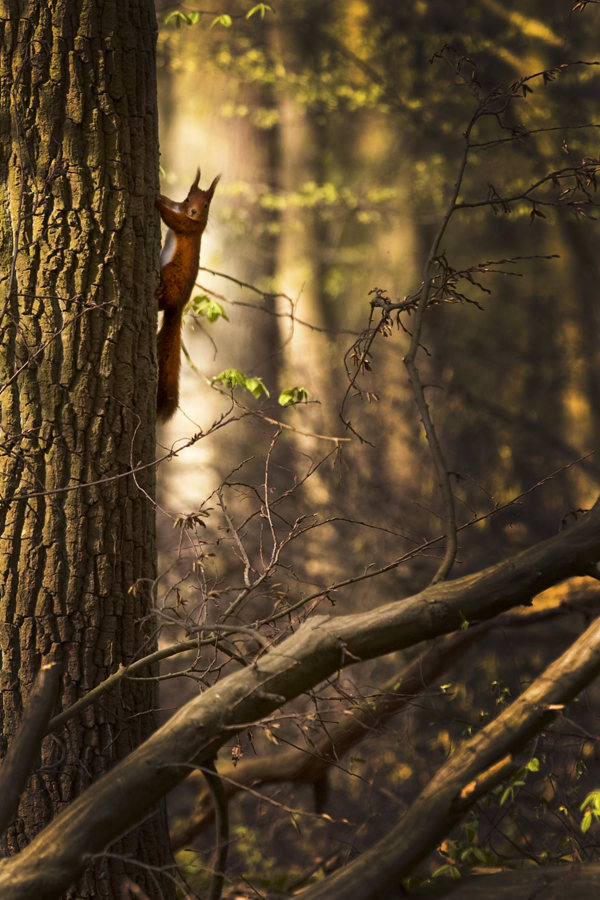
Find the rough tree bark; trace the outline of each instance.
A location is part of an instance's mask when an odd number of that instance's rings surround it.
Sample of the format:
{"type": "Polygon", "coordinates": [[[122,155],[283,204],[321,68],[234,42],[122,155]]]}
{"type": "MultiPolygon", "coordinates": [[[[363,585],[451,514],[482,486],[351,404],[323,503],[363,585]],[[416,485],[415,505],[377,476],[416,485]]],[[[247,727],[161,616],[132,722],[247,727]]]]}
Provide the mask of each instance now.
{"type": "MultiPolygon", "coordinates": [[[[25,700],[43,661],[57,660],[63,667],[63,685],[57,711],[68,706],[119,666],[152,649],[152,628],[148,618],[155,567],[153,467],[131,473],[131,468],[151,462],[154,454],[155,297],[160,228],[153,201],[157,192],[158,154],[155,55],[156,21],[151,0],[4,0],[0,17],[0,413],[0,578],[2,678],[2,753],[16,730],[25,700]]],[[[153,732],[154,686],[128,683],[43,742],[42,757],[1,847],[4,856],[19,852],[67,803],[153,732]]],[[[120,881],[125,868],[133,880],[156,891],[156,879],[136,866],[104,860],[91,867],[69,897],[120,898],[120,881]]],[[[167,860],[165,817],[157,814],[110,849],[156,865],[167,860]]]]}

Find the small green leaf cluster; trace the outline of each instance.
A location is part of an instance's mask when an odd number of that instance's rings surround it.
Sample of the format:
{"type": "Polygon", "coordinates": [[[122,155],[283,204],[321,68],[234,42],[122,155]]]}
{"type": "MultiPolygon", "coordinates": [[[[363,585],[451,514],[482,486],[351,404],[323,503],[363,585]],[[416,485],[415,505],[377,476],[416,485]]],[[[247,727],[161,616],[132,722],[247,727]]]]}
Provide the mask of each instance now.
{"type": "Polygon", "coordinates": [[[284,390],[279,394],[278,403],[283,407],[289,406],[294,407],[299,403],[307,403],[310,395],[308,389],[302,386],[296,386],[284,390]]]}
{"type": "Polygon", "coordinates": [[[264,18],[267,11],[273,12],[272,7],[266,4],[261,2],[256,5],[246,14],[245,18],[248,19],[258,12],[261,18],[264,18]]]}
{"type": "Polygon", "coordinates": [[[220,318],[230,321],[221,304],[205,295],[200,295],[195,297],[191,301],[191,307],[194,312],[200,316],[207,318],[210,323],[213,323],[220,318]]]}
{"type": "Polygon", "coordinates": [[[432,873],[431,877],[432,881],[444,875],[450,875],[456,879],[460,879],[467,870],[477,866],[489,868],[498,866],[500,861],[494,852],[479,845],[478,840],[478,830],[479,822],[476,814],[473,810],[467,819],[462,825],[463,836],[453,842],[447,842],[437,851],[448,861],[432,873]]]}
{"type": "Polygon", "coordinates": [[[211,385],[220,384],[224,387],[232,390],[237,386],[243,387],[251,393],[257,398],[264,394],[269,398],[270,395],[261,378],[249,376],[234,368],[230,368],[225,370],[211,380],[211,385]]]}
{"type": "Polygon", "coordinates": [[[189,13],[185,13],[179,10],[173,10],[168,13],[164,20],[166,25],[173,22],[178,29],[185,25],[191,26],[201,21],[203,13],[195,11],[189,13]]]}
{"type": "Polygon", "coordinates": [[[210,28],[212,28],[216,25],[219,24],[226,28],[230,28],[232,24],[232,19],[230,15],[226,14],[222,14],[215,17],[211,23],[210,28]]]}
{"type": "Polygon", "coordinates": [[[581,805],[580,810],[585,813],[581,825],[581,831],[586,834],[592,823],[596,823],[600,821],[600,789],[589,793],[581,805]]]}
{"type": "MultiPolygon", "coordinates": [[[[194,11],[187,13],[180,10],[172,10],[166,15],[164,21],[166,25],[173,22],[178,29],[184,25],[191,26],[201,22],[202,18],[205,13],[198,11],[194,11]]],[[[215,15],[209,27],[211,29],[219,25],[230,29],[233,23],[233,19],[231,15],[224,13],[215,15]]],[[[258,3],[245,14],[244,19],[250,19],[257,12],[263,20],[267,11],[273,11],[269,5],[264,3],[258,3]]]]}
{"type": "MultiPolygon", "coordinates": [[[[264,394],[268,398],[271,394],[260,377],[248,376],[233,367],[223,371],[211,380],[211,386],[220,385],[232,391],[237,386],[241,387],[253,394],[257,398],[264,394]]],[[[278,398],[279,405],[286,407],[294,407],[299,403],[306,403],[311,395],[307,388],[302,386],[296,386],[282,390],[278,398]]]]}
{"type": "MultiPolygon", "coordinates": [[[[540,763],[537,758],[533,758],[524,766],[511,775],[503,789],[498,805],[503,806],[508,799],[512,803],[514,802],[517,789],[525,785],[525,781],[527,772],[532,771],[536,772],[540,771],[540,763]]],[[[502,787],[502,785],[495,789],[496,793],[500,791],[502,787]]]]}
{"type": "Polygon", "coordinates": [[[502,708],[507,707],[510,701],[511,692],[508,686],[504,685],[501,680],[494,680],[491,687],[492,693],[496,694],[496,705],[502,708]]]}

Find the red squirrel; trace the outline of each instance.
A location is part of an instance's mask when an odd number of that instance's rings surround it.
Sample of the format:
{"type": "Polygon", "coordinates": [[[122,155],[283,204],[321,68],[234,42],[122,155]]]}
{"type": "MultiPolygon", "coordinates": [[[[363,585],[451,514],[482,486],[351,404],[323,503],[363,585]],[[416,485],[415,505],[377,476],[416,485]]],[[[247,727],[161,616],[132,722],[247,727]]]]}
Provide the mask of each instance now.
{"type": "Polygon", "coordinates": [[[163,322],[157,337],[158,361],[159,372],[157,398],[157,415],[160,420],[165,421],[172,417],[178,407],[179,397],[179,380],[181,361],[181,330],[184,309],[191,295],[199,269],[201,238],[207,223],[210,204],[220,176],[214,179],[208,190],[202,190],[198,187],[200,178],[199,168],[196,177],[185,200],[179,204],[162,195],[155,200],[162,219],[168,228],[160,259],[160,276],[161,284],[158,292],[159,310],[163,310],[163,322]]]}

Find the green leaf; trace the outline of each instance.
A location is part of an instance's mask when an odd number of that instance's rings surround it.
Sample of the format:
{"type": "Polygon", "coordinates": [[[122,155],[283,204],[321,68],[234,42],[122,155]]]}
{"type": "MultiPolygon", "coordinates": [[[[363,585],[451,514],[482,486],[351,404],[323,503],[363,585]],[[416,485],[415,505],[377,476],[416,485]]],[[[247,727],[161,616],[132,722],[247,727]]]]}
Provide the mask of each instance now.
{"type": "Polygon", "coordinates": [[[227,369],[211,380],[211,385],[218,383],[222,384],[223,386],[232,390],[237,386],[241,386],[252,393],[257,398],[264,394],[269,397],[269,392],[260,378],[246,376],[237,369],[227,369]]]}
{"type": "Polygon", "coordinates": [[[205,295],[200,295],[193,298],[191,302],[192,308],[198,315],[206,317],[211,324],[221,317],[226,321],[230,321],[221,304],[205,295]]]}
{"type": "Polygon", "coordinates": [[[526,768],[529,771],[536,771],[534,772],[540,771],[540,763],[538,759],[533,758],[527,763],[526,768]]]}
{"type": "Polygon", "coordinates": [[[469,628],[469,622],[466,618],[462,610],[459,610],[459,614],[461,621],[461,630],[465,630],[469,628]]]}
{"type": "Polygon", "coordinates": [[[188,15],[178,10],[172,10],[165,18],[165,24],[168,24],[169,22],[174,20],[177,28],[180,28],[183,24],[190,25],[200,20],[201,14],[194,12],[188,15]]]}
{"type": "Polygon", "coordinates": [[[273,12],[273,8],[264,3],[259,3],[250,10],[246,15],[246,19],[248,19],[257,12],[260,12],[261,18],[265,19],[264,18],[265,14],[267,10],[273,12]]]}
{"type": "Polygon", "coordinates": [[[232,23],[232,19],[230,15],[226,14],[223,14],[216,17],[212,22],[210,26],[211,30],[215,25],[220,24],[227,28],[231,27],[232,23]]]}
{"type": "Polygon", "coordinates": [[[585,812],[582,822],[581,827],[582,832],[585,833],[590,827],[593,821],[598,821],[600,818],[600,791],[594,791],[589,793],[580,806],[580,810],[585,812]]]}
{"type": "Polygon", "coordinates": [[[593,814],[600,815],[600,791],[594,791],[590,792],[580,806],[580,810],[583,811],[586,807],[590,807],[593,814]]]}
{"type": "Polygon", "coordinates": [[[248,378],[245,385],[248,390],[257,398],[264,392],[268,398],[269,394],[264,384],[260,378],[248,378]]]}
{"type": "Polygon", "coordinates": [[[305,387],[295,386],[281,392],[278,399],[278,403],[282,406],[290,406],[295,407],[296,404],[302,402],[307,402],[310,395],[310,393],[305,387]]]}
{"type": "Polygon", "coordinates": [[[433,872],[431,876],[432,879],[435,879],[439,877],[450,870],[451,868],[450,864],[445,864],[433,872]]]}

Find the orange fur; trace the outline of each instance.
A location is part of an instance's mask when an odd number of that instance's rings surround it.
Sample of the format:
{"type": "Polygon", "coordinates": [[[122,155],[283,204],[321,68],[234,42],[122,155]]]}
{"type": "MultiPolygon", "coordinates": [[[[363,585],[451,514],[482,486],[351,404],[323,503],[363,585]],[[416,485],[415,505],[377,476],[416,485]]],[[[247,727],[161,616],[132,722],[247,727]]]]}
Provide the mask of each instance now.
{"type": "Polygon", "coordinates": [[[210,204],[220,176],[215,178],[207,191],[199,189],[200,169],[185,201],[177,203],[162,195],[155,201],[161,217],[169,229],[161,255],[161,284],[159,292],[159,309],[164,312],[162,325],[157,338],[159,371],[157,401],[158,418],[165,421],[172,417],[178,407],[181,346],[181,329],[184,309],[191,295],[199,269],[201,238],[207,223],[210,204]]]}

